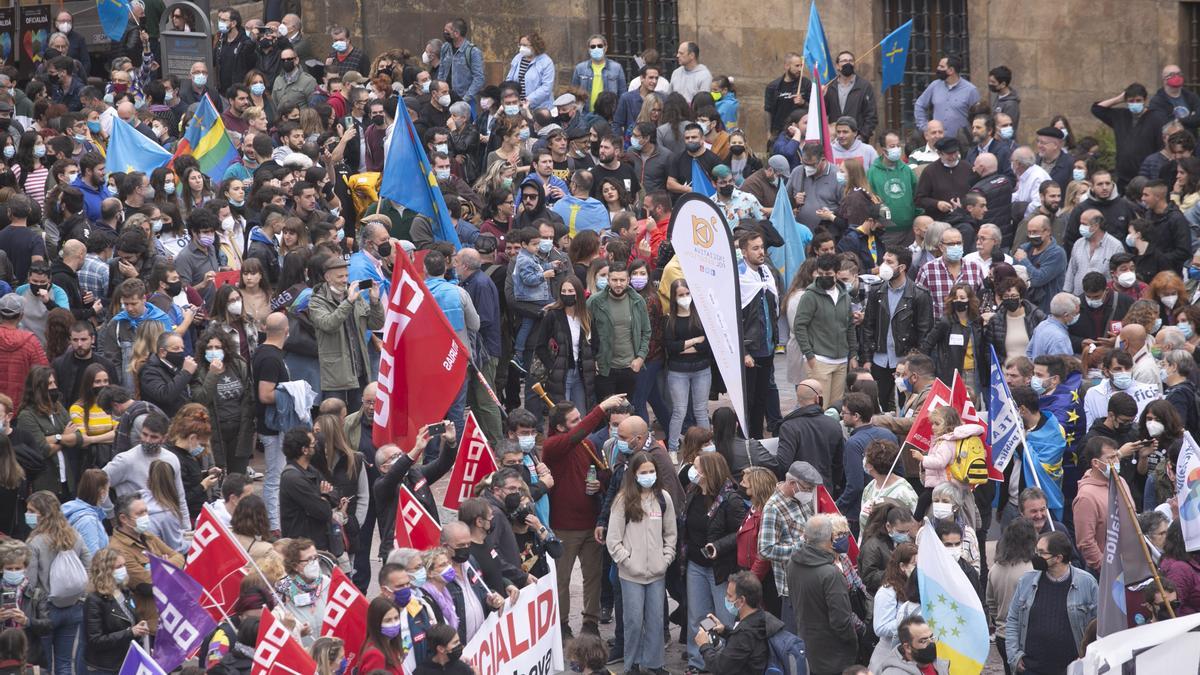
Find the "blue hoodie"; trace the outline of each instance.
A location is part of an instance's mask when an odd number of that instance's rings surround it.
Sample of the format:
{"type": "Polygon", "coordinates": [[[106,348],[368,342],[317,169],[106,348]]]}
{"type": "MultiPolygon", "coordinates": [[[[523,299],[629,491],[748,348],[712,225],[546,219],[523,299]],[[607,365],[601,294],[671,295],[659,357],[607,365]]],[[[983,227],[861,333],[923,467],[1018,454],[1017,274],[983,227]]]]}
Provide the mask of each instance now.
{"type": "Polygon", "coordinates": [[[70,184],[74,187],[78,188],[83,194],[86,216],[90,222],[97,222],[101,220],[101,206],[102,202],[107,196],[107,183],[102,183],[100,187],[93,188],[84,181],[80,175],[70,184]]]}
{"type": "Polygon", "coordinates": [[[77,498],[67,502],[62,505],[63,514],[71,526],[75,528],[93,556],[100,550],[108,546],[109,539],[103,524],[106,517],[102,508],[77,498]]]}
{"type": "Polygon", "coordinates": [[[113,321],[125,321],[135,330],[139,327],[142,322],[148,319],[156,320],[163,324],[164,328],[168,331],[174,330],[175,325],[170,316],[156,306],[147,302],[145,306],[145,310],[141,316],[135,318],[128,314],[124,309],[113,317],[113,321]]]}

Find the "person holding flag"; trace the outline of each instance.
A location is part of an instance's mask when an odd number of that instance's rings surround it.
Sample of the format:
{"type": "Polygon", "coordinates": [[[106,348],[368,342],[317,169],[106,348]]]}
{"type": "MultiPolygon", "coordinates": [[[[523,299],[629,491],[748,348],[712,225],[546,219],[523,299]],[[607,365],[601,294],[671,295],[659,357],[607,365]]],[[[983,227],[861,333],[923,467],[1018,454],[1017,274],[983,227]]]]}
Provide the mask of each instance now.
{"type": "Polygon", "coordinates": [[[432,442],[452,448],[456,430],[452,422],[444,421],[444,432],[435,438],[430,432],[431,424],[421,427],[413,448],[406,453],[394,444],[385,444],[376,453],[375,458],[380,477],[371,488],[381,540],[379,555],[385,559],[393,547],[399,486],[406,486],[433,520],[438,521],[438,510],[431,486],[440,480],[454,467],[458,453],[454,451],[439,452],[436,461],[423,464],[422,459],[428,445],[432,442]]]}
{"type": "MultiPolygon", "coordinates": [[[[683,130],[684,151],[672,157],[669,161],[666,189],[677,199],[681,195],[700,190],[701,185],[711,186],[709,178],[715,167],[721,163],[720,157],[705,147],[703,129],[698,123],[687,123],[683,130]]],[[[707,194],[710,196],[715,193],[715,189],[707,194]]]]}
{"type": "Polygon", "coordinates": [[[1023,447],[1005,472],[1005,481],[1010,494],[1010,501],[1015,507],[1017,499],[1011,497],[1027,486],[1038,486],[1046,495],[1048,508],[1056,520],[1062,520],[1064,500],[1061,484],[1062,478],[1062,461],[1066,446],[1066,439],[1062,428],[1055,417],[1041,412],[1038,394],[1031,388],[1022,386],[1012,389],[1011,398],[1023,425],[1023,447]],[[1019,466],[1021,470],[1020,478],[1015,480],[1013,466],[1019,466]]]}

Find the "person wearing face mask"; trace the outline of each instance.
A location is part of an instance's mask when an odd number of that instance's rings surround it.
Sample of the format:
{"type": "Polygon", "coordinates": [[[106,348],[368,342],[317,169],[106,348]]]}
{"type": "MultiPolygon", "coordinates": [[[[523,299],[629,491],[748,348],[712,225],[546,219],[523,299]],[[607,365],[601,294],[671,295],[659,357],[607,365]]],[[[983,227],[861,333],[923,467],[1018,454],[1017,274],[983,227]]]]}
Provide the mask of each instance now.
{"type": "Polygon", "coordinates": [[[154,534],[150,533],[151,523],[146,502],[136,495],[128,495],[117,500],[114,505],[114,532],[107,550],[117,552],[124,560],[128,579],[121,586],[131,594],[136,610],[136,621],[143,621],[148,628],[146,634],[153,635],[157,629],[158,615],[154,598],[148,554],[158,556],[179,567],[184,565],[184,555],[173,550],[154,534]]]}
{"type": "Polygon", "coordinates": [[[138,617],[131,589],[126,558],[116,548],[104,548],[96,554],[89,569],[90,590],[83,606],[83,628],[80,636],[79,663],[85,664],[89,673],[114,673],[118,671],[131,643],[137,641],[143,649],[149,648],[151,632],[148,623],[138,617]]]}
{"type": "MultiPolygon", "coordinates": [[[[1071,247],[1070,259],[1067,267],[1063,290],[1079,295],[1085,294],[1085,278],[1094,273],[1100,275],[1103,282],[1108,283],[1104,276],[1113,257],[1126,251],[1123,243],[1107,231],[1107,222],[1105,216],[1097,209],[1088,209],[1081,214],[1077,230],[1079,236],[1071,247]]],[[[1093,304],[1094,299],[1090,295],[1085,299],[1089,308],[1096,309],[1103,304],[1103,295],[1100,305],[1093,304]]]]}
{"type": "Polygon", "coordinates": [[[544,385],[551,401],[571,401],[581,409],[588,409],[596,403],[595,384],[595,355],[590,337],[594,329],[593,319],[585,301],[586,288],[578,278],[570,276],[563,280],[558,290],[558,301],[548,308],[536,334],[531,338],[535,353],[547,369],[544,385]]]}
{"type": "Polygon", "coordinates": [[[518,83],[520,87],[520,98],[527,101],[531,111],[550,108],[556,75],[554,62],[546,52],[546,46],[541,36],[535,31],[520,37],[517,52],[512,60],[505,80],[518,83]]]}
{"type": "MultiPolygon", "coordinates": [[[[983,589],[980,584],[980,579],[978,553],[978,542],[974,538],[974,530],[968,525],[964,526],[959,521],[954,510],[950,510],[946,517],[933,519],[933,529],[946,551],[957,564],[970,583],[971,587],[979,597],[982,605],[983,599],[983,589]],[[968,560],[968,545],[975,556],[975,561],[968,560]],[[970,535],[970,541],[966,535],[970,535]]],[[[953,509],[957,507],[947,504],[953,509]]]]}
{"type": "Polygon", "coordinates": [[[794,554],[802,548],[804,540],[794,534],[816,513],[816,486],[824,483],[821,475],[813,465],[803,461],[792,462],[775,493],[767,501],[764,507],[758,541],[758,549],[761,557],[771,563],[776,586],[783,601],[782,618],[789,631],[795,632],[795,613],[789,597],[788,582],[788,565],[794,554]]]}
{"type": "Polygon", "coordinates": [[[961,160],[961,147],[958,139],[948,135],[936,142],[935,147],[940,161],[928,165],[922,172],[918,181],[914,197],[916,205],[927,213],[945,221],[954,222],[961,220],[966,216],[961,200],[975,181],[971,166],[961,160]]]}
{"type": "MultiPolygon", "coordinates": [[[[502,607],[505,601],[504,596],[489,586],[477,559],[471,552],[472,538],[471,529],[466,523],[456,520],[445,524],[442,530],[441,540],[442,548],[431,551],[432,562],[449,561],[438,574],[447,594],[451,596],[457,620],[457,629],[460,637],[474,636],[488,614],[502,607]]],[[[499,591],[506,591],[502,585],[499,591]]]]}
{"type": "Polygon", "coordinates": [[[834,213],[841,204],[843,190],[837,178],[838,168],[826,159],[820,143],[806,142],[801,149],[801,164],[792,171],[787,181],[787,189],[796,207],[796,221],[814,230],[825,222],[834,220],[834,213]]]}
{"type": "Polygon", "coordinates": [[[717,623],[710,631],[700,630],[695,636],[705,663],[705,670],[716,675],[730,675],[738,673],[765,671],[769,660],[774,652],[769,641],[776,636],[795,641],[795,636],[780,635],[785,626],[778,618],[763,608],[763,588],[758,579],[748,572],[743,571],[732,575],[724,589],[724,604],[735,623],[726,626],[713,615],[708,616],[717,623]],[[715,636],[724,637],[723,642],[718,645],[713,642],[715,636]]]}
{"type": "MultiPolygon", "coordinates": [[[[846,486],[837,500],[837,505],[840,512],[853,514],[860,512],[863,500],[865,478],[873,480],[873,476],[866,476],[870,464],[866,455],[869,448],[877,443],[887,443],[894,444],[898,441],[893,433],[870,423],[874,409],[874,403],[869,395],[859,392],[853,392],[846,395],[842,401],[841,420],[849,431],[849,437],[845,443],[843,464],[846,475],[846,486]],[[857,469],[862,466],[862,473],[857,469]]],[[[859,519],[855,519],[849,527],[857,537],[859,529],[859,519]]],[[[872,490],[872,499],[880,491],[872,490]]]]}
{"type": "Polygon", "coordinates": [[[1053,532],[1039,537],[1033,562],[1034,570],[1021,577],[1013,595],[1005,627],[1007,659],[1016,672],[1035,672],[1040,673],[1063,672],[1077,654],[1087,626],[1096,617],[1098,588],[1095,578],[1069,564],[1071,545],[1069,537],[1064,532],[1053,532]]]}
{"type": "MultiPolygon", "coordinates": [[[[290,539],[283,549],[283,563],[286,576],[275,585],[275,595],[280,602],[279,609],[291,615],[297,623],[293,634],[299,633],[299,643],[308,649],[320,635],[331,579],[322,570],[318,546],[313,540],[301,536],[290,539]]],[[[295,428],[296,437],[309,434],[305,428],[295,428]]],[[[328,530],[329,515],[325,515],[324,530],[328,530]]]]}
{"type": "Polygon", "coordinates": [[[666,187],[676,199],[681,195],[692,191],[692,186],[695,179],[692,174],[697,167],[708,176],[722,160],[704,145],[704,129],[698,123],[690,122],[684,126],[683,133],[684,150],[671,158],[668,173],[666,187]]]}
{"type": "Polygon", "coordinates": [[[740,222],[744,220],[756,223],[766,217],[762,206],[755,197],[736,188],[736,180],[730,168],[724,164],[718,164],[711,172],[712,182],[717,192],[713,198],[717,206],[724,212],[728,225],[732,228],[737,228],[740,222]]]}
{"type": "Polygon", "coordinates": [[[1049,311],[1052,298],[1063,289],[1068,265],[1067,255],[1052,235],[1050,218],[1038,215],[1029,219],[1027,226],[1028,240],[1013,252],[1013,257],[1016,265],[1024,267],[1028,278],[1028,300],[1045,311],[1049,311]]]}
{"type": "Polygon", "coordinates": [[[386,563],[380,570],[377,576],[380,592],[379,597],[393,601],[399,613],[399,639],[404,651],[412,651],[416,662],[423,662],[428,656],[426,641],[428,629],[439,622],[433,606],[422,596],[421,586],[427,581],[425,569],[417,559],[415,572],[410,572],[403,566],[397,563],[386,563]]]}
{"type": "Polygon", "coordinates": [[[321,357],[321,385],[323,398],[338,397],[354,410],[361,404],[361,390],[371,378],[369,355],[364,336],[367,330],[380,330],[383,326],[383,307],[380,301],[380,286],[374,283],[364,289],[361,282],[351,287],[348,278],[348,263],[340,257],[332,256],[325,261],[323,282],[313,292],[309,307],[309,314],[316,333],[318,352],[321,357]]]}
{"type": "Polygon", "coordinates": [[[485,82],[482,50],[468,39],[469,23],[462,17],[448,21],[444,26],[436,71],[438,80],[448,82],[456,100],[463,100],[473,105],[485,82]]]}
{"type": "Polygon", "coordinates": [[[874,648],[870,661],[871,672],[879,672],[883,662],[892,654],[899,644],[897,634],[899,625],[911,616],[920,616],[920,599],[909,593],[916,590],[913,575],[916,569],[916,546],[910,542],[897,545],[888,563],[882,582],[873,598],[872,627],[879,640],[874,648]]]}
{"type": "Polygon", "coordinates": [[[936,77],[926,88],[914,103],[914,116],[916,127],[923,132],[931,120],[938,120],[944,125],[946,137],[955,138],[960,130],[969,126],[968,114],[974,105],[980,101],[978,89],[969,81],[962,78],[960,72],[963,64],[960,56],[953,54],[949,54],[942,57],[937,64],[936,77]]]}
{"type": "Polygon", "coordinates": [[[425,650],[428,657],[417,664],[414,675],[471,675],[475,671],[469,664],[461,660],[464,646],[463,640],[451,626],[439,624],[431,627],[426,636],[425,650]]]}
{"type": "Polygon", "coordinates": [[[888,248],[893,249],[909,246],[913,239],[912,224],[916,215],[914,197],[917,185],[917,178],[911,167],[903,159],[903,142],[898,132],[886,131],[882,139],[882,153],[868,165],[867,180],[871,190],[891,212],[892,227],[884,232],[883,238],[888,248]]]}
{"type": "Polygon", "coordinates": [[[896,630],[896,646],[882,657],[877,665],[872,659],[871,671],[884,675],[946,675],[949,671],[949,662],[937,657],[937,644],[933,630],[919,614],[908,617],[900,622],[896,630]]]}
{"type": "Polygon", "coordinates": [[[373,483],[371,500],[375,508],[381,540],[380,553],[384,558],[391,551],[393,543],[398,489],[401,484],[407,487],[426,510],[435,520],[439,519],[437,505],[430,487],[448,473],[453,467],[457,453],[453,446],[456,431],[452,422],[446,422],[446,431],[435,437],[427,433],[428,424],[420,428],[413,449],[406,451],[391,443],[381,446],[373,457],[381,477],[373,483]],[[436,459],[428,463],[423,462],[424,454],[429,443],[438,443],[439,451],[436,459]]]}
{"type": "Polygon", "coordinates": [[[825,515],[817,515],[808,519],[804,526],[803,542],[787,567],[788,587],[792,597],[797,633],[807,644],[822,645],[821,649],[810,651],[808,658],[810,673],[838,673],[855,662],[858,650],[858,634],[856,630],[856,617],[852,609],[849,593],[841,572],[834,563],[837,557],[831,518],[825,515]]]}
{"type": "Polygon", "coordinates": [[[1089,570],[1098,577],[1103,559],[1108,531],[1110,503],[1109,479],[1119,480],[1122,484],[1121,489],[1129,491],[1129,486],[1123,477],[1113,474],[1121,456],[1115,442],[1109,438],[1097,436],[1088,441],[1079,455],[1079,465],[1089,467],[1078,483],[1078,491],[1072,503],[1076,544],[1089,570]]]}
{"type": "Polygon", "coordinates": [[[1147,107],[1148,92],[1143,84],[1135,82],[1126,87],[1124,91],[1110,98],[1092,103],[1091,114],[1113,130],[1116,142],[1116,164],[1117,188],[1122,191],[1132,178],[1138,175],[1141,163],[1145,158],[1159,149],[1162,144],[1161,127],[1173,117],[1160,109],[1147,107]]]}
{"type": "Polygon", "coordinates": [[[505,512],[511,523],[521,557],[521,567],[536,577],[541,577],[549,573],[549,559],[559,559],[563,551],[563,544],[548,527],[533,511],[533,505],[527,485],[521,487],[519,493],[511,494],[505,498],[505,512]]]}
{"type": "Polygon", "coordinates": [[[797,344],[806,359],[809,375],[819,383],[829,402],[840,400],[844,391],[847,368],[857,368],[858,341],[856,327],[850,316],[851,295],[849,288],[836,280],[839,260],[835,255],[826,254],[818,257],[812,283],[800,298],[791,328],[797,344]]]}
{"type": "Polygon", "coordinates": [[[571,80],[571,87],[588,92],[586,109],[590,111],[601,93],[610,92],[620,95],[626,92],[626,77],[623,67],[615,61],[606,58],[607,42],[604,36],[596,34],[589,37],[587,41],[589,59],[575,65],[571,80]]]}

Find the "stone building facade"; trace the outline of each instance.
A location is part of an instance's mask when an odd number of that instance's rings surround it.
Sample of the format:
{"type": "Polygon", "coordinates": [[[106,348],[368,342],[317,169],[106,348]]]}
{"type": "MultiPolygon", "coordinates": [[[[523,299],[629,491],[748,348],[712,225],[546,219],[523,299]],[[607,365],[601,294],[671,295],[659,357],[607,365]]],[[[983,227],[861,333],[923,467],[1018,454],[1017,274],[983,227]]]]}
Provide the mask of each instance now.
{"type": "MultiPolygon", "coordinates": [[[[915,18],[906,82],[881,99],[881,128],[903,125],[911,116],[911,103],[927,83],[942,51],[954,51],[966,57],[968,76],[985,95],[988,69],[1005,64],[1014,72],[1013,85],[1022,98],[1022,140],[1057,113],[1068,115],[1078,135],[1098,127],[1088,111],[1091,102],[1119,93],[1129,82],[1140,81],[1152,92],[1158,89],[1160,68],[1168,62],[1180,63],[1190,84],[1200,84],[1200,3],[1171,0],[817,0],[832,53],[845,49],[864,55],[857,70],[878,84],[880,53],[870,49],[902,21],[915,18]]],[[[314,35],[333,22],[346,25],[370,54],[397,46],[418,53],[428,39],[439,36],[447,19],[463,15],[471,20],[471,40],[484,51],[488,82],[498,82],[504,75],[523,31],[538,30],[557,66],[559,88],[568,83],[574,64],[586,58],[586,39],[593,32],[607,35],[612,56],[627,64],[628,77],[633,78],[632,56],[651,46],[672,60],[679,40],[695,40],[701,47],[701,59],[715,75],[733,75],[741,104],[739,120],[755,147],[762,148],[767,133],[761,98],[766,83],[781,74],[784,53],[802,50],[811,0],[405,0],[397,3],[366,0],[303,0],[305,30],[314,35]]]]}

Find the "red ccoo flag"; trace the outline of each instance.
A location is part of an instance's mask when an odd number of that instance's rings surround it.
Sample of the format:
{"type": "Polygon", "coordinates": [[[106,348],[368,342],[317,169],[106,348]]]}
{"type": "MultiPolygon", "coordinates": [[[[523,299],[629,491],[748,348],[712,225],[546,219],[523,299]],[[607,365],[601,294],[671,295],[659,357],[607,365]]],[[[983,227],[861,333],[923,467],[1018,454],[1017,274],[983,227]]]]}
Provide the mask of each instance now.
{"type": "Polygon", "coordinates": [[[316,672],[317,666],[315,662],[281,622],[277,620],[268,608],[264,606],[250,675],[279,675],[283,674],[302,675],[310,675],[316,672]]]}
{"type": "Polygon", "coordinates": [[[422,424],[442,420],[459,392],[467,372],[467,351],[424,283],[423,277],[404,254],[396,257],[391,296],[387,301],[374,421],[373,438],[376,448],[391,442],[407,449],[412,446],[422,424]]]}
{"type": "Polygon", "coordinates": [[[342,640],[348,664],[346,672],[354,672],[360,655],[360,650],[367,635],[366,619],[368,607],[368,602],[359,590],[338,567],[334,567],[328,594],[321,635],[336,637],[342,640]]]}
{"type": "Polygon", "coordinates": [[[449,509],[458,509],[462,502],[470,498],[475,487],[486,477],[498,469],[493,453],[479,427],[473,412],[469,412],[464,427],[457,456],[444,497],[443,506],[449,509]]]}
{"type": "Polygon", "coordinates": [[[200,603],[216,622],[222,621],[238,598],[241,581],[247,574],[245,566],[251,562],[245,551],[229,531],[211,511],[211,507],[206,504],[197,520],[195,531],[186,562],[185,571],[208,591],[200,603]]]}
{"type": "Polygon", "coordinates": [[[978,424],[985,429],[982,439],[986,452],[986,460],[988,469],[989,479],[1003,481],[1004,477],[1003,472],[993,467],[991,446],[988,440],[989,434],[985,432],[989,426],[979,415],[968,394],[967,389],[959,371],[955,370],[951,391],[950,406],[961,412],[961,419],[964,424],[978,424]]]}
{"type": "MultiPolygon", "coordinates": [[[[841,514],[835,502],[823,485],[817,485],[817,512],[823,514],[841,514]]],[[[851,562],[857,565],[859,550],[858,544],[853,534],[850,534],[848,553],[847,554],[851,562]]]]}
{"type": "Polygon", "coordinates": [[[397,516],[395,528],[395,547],[400,548],[411,548],[423,551],[440,545],[441,526],[426,510],[406,486],[401,485],[399,489],[397,516]]]}

